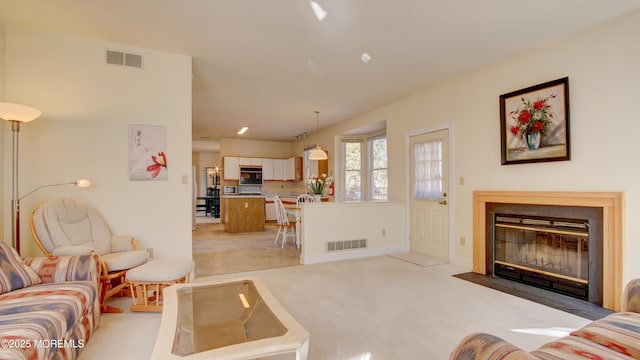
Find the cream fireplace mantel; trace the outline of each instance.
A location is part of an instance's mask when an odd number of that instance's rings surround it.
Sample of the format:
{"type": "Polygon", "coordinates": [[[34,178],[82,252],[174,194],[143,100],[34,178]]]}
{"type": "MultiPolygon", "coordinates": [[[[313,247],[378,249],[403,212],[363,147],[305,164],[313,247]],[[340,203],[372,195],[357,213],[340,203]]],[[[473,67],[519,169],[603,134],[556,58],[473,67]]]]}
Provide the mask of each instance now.
{"type": "Polygon", "coordinates": [[[486,255],[486,203],[526,204],[566,206],[596,207],[603,209],[603,307],[618,311],[621,309],[623,285],[623,224],[624,216],[623,212],[624,200],[623,193],[619,192],[528,192],[506,191],[474,191],[473,196],[473,273],[487,274],[485,259],[486,255]]]}

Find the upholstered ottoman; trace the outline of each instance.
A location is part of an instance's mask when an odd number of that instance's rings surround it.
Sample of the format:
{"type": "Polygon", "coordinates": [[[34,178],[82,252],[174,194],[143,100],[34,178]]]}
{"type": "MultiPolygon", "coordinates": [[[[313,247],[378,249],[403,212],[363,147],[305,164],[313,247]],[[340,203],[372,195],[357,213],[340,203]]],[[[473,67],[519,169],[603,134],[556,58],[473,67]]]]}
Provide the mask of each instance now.
{"type": "Polygon", "coordinates": [[[148,262],[142,265],[127,271],[126,278],[130,287],[132,299],[132,304],[129,311],[150,312],[161,312],[163,303],[162,294],[164,288],[174,284],[188,282],[190,274],[194,269],[195,265],[192,260],[166,259],[157,259],[148,262]]]}

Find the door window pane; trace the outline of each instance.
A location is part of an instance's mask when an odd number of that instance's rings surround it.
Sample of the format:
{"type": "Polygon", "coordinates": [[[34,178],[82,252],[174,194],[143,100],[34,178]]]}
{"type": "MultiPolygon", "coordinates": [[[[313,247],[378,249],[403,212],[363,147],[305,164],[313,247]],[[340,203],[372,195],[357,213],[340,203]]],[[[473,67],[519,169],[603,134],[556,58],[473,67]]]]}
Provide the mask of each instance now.
{"type": "Polygon", "coordinates": [[[415,171],[414,178],[414,199],[439,200],[443,197],[443,163],[442,140],[437,140],[415,144],[414,147],[414,167],[415,171]]]}

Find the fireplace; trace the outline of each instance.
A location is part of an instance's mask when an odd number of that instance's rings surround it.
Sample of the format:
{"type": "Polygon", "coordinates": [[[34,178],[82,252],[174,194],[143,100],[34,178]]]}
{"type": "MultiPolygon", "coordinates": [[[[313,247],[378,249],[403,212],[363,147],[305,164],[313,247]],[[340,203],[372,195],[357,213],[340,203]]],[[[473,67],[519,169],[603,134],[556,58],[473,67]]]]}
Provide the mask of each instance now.
{"type": "Polygon", "coordinates": [[[487,237],[493,241],[487,241],[487,262],[488,274],[570,296],[602,306],[602,208],[520,204],[486,203],[487,237]]]}
{"type": "MultiPolygon", "coordinates": [[[[577,286],[567,291],[580,293],[590,301],[599,304],[605,308],[617,311],[621,309],[623,284],[622,272],[623,266],[623,193],[617,192],[527,192],[505,191],[473,191],[473,273],[487,275],[494,275],[494,259],[495,261],[493,230],[496,214],[509,216],[498,219],[504,223],[524,222],[526,226],[539,227],[540,231],[532,232],[528,229],[515,229],[527,233],[526,238],[532,247],[534,238],[536,246],[547,244],[547,255],[537,255],[539,267],[533,266],[523,266],[525,271],[546,275],[546,269],[538,268],[553,262],[555,267],[564,267],[572,265],[571,276],[561,272],[553,276],[552,280],[559,283],[555,288],[561,288],[564,284],[560,279],[567,275],[572,284],[583,283],[584,271],[588,273],[587,286],[577,286]],[[556,232],[572,229],[570,236],[560,239],[556,232]],[[551,208],[559,210],[570,210],[568,216],[551,208]],[[572,234],[581,232],[580,228],[587,229],[588,234],[572,234]],[[600,220],[592,220],[592,209],[600,220]],[[566,260],[559,261],[563,253],[566,260]],[[493,214],[488,222],[488,212],[493,214]],[[600,253],[597,258],[593,257],[595,253],[600,253]],[[589,254],[584,265],[587,250],[589,254]],[[573,246],[577,250],[569,252],[573,246]],[[556,233],[544,230],[555,230],[556,233]],[[580,261],[578,270],[578,256],[580,261]],[[595,252],[591,251],[600,248],[595,252]]],[[[518,261],[526,260],[535,264],[534,260],[524,254],[528,248],[520,247],[518,259],[507,258],[506,242],[500,246],[506,247],[502,254],[498,249],[498,261],[507,263],[508,270],[517,269],[518,261]]],[[[519,245],[512,245],[507,249],[512,253],[517,250],[519,245]]],[[[500,238],[513,236],[512,231],[510,235],[499,235],[500,238]]],[[[538,281],[527,277],[532,282],[538,281]]],[[[543,282],[550,280],[543,277],[543,282]]]]}

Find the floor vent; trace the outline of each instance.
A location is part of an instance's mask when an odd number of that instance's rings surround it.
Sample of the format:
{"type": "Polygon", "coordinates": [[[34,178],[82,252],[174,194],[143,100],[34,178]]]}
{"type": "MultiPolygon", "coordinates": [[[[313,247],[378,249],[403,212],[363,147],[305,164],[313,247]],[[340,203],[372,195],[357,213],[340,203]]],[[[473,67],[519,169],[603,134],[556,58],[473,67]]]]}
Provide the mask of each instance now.
{"type": "Polygon", "coordinates": [[[141,55],[127,53],[116,51],[110,50],[106,50],[106,63],[109,64],[141,68],[143,67],[143,59],[141,55]]]}
{"type": "Polygon", "coordinates": [[[367,248],[367,239],[357,239],[355,240],[348,240],[328,242],[326,244],[326,251],[328,252],[341,251],[359,249],[363,249],[367,248]]]}

